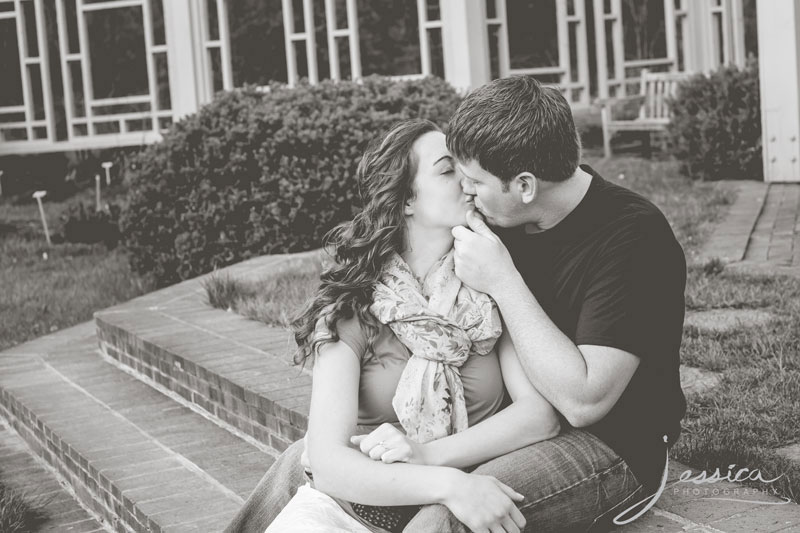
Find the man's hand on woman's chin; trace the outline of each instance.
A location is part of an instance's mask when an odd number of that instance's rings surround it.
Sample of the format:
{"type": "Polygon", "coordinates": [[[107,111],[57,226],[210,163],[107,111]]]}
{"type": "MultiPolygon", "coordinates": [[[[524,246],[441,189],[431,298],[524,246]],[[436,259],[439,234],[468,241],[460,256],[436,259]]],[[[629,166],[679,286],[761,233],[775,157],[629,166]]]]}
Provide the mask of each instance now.
{"type": "Polygon", "coordinates": [[[429,464],[426,457],[424,445],[416,442],[409,438],[401,431],[391,424],[384,423],[367,435],[359,435],[351,437],[351,444],[358,446],[363,453],[372,459],[386,463],[403,462],[422,465],[429,464]]]}
{"type": "Polygon", "coordinates": [[[503,288],[504,283],[518,273],[511,257],[505,246],[497,235],[492,232],[480,214],[473,210],[467,213],[467,221],[469,228],[458,226],[452,229],[455,251],[454,258],[456,275],[465,284],[475,290],[486,293],[492,296],[503,288]]]}

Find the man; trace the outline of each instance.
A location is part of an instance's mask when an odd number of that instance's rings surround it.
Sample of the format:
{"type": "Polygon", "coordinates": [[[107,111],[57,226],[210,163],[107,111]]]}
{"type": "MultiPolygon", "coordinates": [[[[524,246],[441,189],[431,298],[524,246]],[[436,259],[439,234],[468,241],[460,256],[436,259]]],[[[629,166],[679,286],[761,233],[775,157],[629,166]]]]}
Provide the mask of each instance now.
{"type": "MultiPolygon", "coordinates": [[[[456,273],[466,284],[495,298],[528,379],[563,417],[561,434],[480,465],[473,472],[492,476],[526,496],[519,507],[527,521],[526,530],[551,531],[607,530],[614,517],[656,490],[664,470],[667,450],[677,439],[686,406],[679,379],[679,351],[682,333],[686,271],[684,254],[663,214],[645,198],[605,180],[587,165],[579,166],[580,144],[569,105],[557,90],[543,87],[530,77],[514,77],[494,81],[468,94],[450,121],[447,141],[462,176],[462,187],[480,214],[469,214],[469,228],[454,228],[456,273]]],[[[275,503],[275,495],[269,493],[267,474],[227,531],[263,531],[265,522],[278,511],[264,508],[275,503]]],[[[424,506],[404,531],[423,532],[465,531],[445,506],[424,506]]],[[[281,457],[273,470],[287,472],[297,458],[281,457]]]]}

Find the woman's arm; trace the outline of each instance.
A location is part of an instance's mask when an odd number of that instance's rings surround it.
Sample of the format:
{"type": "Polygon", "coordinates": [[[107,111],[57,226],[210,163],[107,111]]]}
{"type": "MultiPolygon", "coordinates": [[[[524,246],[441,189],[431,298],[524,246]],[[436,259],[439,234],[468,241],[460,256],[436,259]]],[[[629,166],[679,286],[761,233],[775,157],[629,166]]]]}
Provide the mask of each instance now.
{"type": "Polygon", "coordinates": [[[306,441],[309,462],[313,471],[315,487],[320,491],[347,501],[378,506],[440,503],[448,507],[455,517],[473,531],[517,531],[525,526],[525,519],[514,503],[523,500],[523,496],[493,477],[465,473],[453,468],[407,464],[386,464],[372,460],[359,451],[348,446],[349,439],[356,429],[360,372],[359,359],[350,347],[342,341],[323,345],[314,363],[311,407],[306,441]]]}
{"type": "Polygon", "coordinates": [[[518,360],[515,348],[509,334],[505,330],[498,341],[497,350],[504,382],[513,402],[510,406],[477,424],[461,432],[421,445],[422,460],[426,464],[461,468],[484,462],[536,442],[549,439],[557,435],[560,430],[560,423],[556,412],[552,405],[540,395],[527,378],[518,360]]]}
{"type": "Polygon", "coordinates": [[[314,364],[312,393],[307,440],[307,450],[316,488],[331,495],[350,501],[371,505],[398,505],[440,503],[444,500],[453,476],[451,469],[408,465],[388,465],[372,461],[348,445],[350,435],[355,431],[357,421],[360,366],[358,357],[348,345],[341,341],[322,346],[314,364]]]}

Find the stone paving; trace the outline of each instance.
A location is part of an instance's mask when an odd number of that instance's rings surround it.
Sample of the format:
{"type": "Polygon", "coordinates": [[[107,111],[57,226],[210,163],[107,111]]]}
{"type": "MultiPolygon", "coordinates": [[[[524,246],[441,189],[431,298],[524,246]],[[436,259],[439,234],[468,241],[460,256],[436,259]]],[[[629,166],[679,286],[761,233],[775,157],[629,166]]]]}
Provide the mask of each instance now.
{"type": "Polygon", "coordinates": [[[719,259],[726,263],[738,262],[743,261],[751,234],[759,218],[768,190],[768,185],[762,182],[748,181],[725,182],[720,185],[733,188],[737,196],[734,203],[728,210],[723,219],[717,224],[700,255],[700,263],[713,259],[719,259]]]}
{"type": "Polygon", "coordinates": [[[769,188],[763,208],[751,235],[744,259],[746,261],[766,262],[782,267],[795,267],[800,270],[800,201],[800,184],[771,184],[769,188]]]}
{"type": "Polygon", "coordinates": [[[769,184],[752,181],[731,183],[737,190],[737,198],[725,217],[715,228],[701,256],[701,262],[716,258],[726,263],[730,269],[737,271],[766,274],[780,274],[800,277],[800,183],[777,183],[769,184]]]}
{"type": "Polygon", "coordinates": [[[761,309],[712,309],[687,313],[684,325],[715,333],[726,333],[741,328],[748,328],[764,326],[779,318],[774,314],[761,309]]]}

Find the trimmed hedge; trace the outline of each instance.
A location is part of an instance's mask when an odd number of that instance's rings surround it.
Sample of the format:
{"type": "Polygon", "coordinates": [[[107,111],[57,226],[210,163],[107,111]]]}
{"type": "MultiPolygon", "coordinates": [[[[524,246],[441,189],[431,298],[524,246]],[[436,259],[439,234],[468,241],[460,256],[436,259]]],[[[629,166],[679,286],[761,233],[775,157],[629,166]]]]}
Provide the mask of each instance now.
{"type": "Polygon", "coordinates": [[[763,179],[762,144],[758,69],[756,61],[752,60],[743,70],[733,67],[722,68],[708,76],[696,75],[680,85],[676,96],[670,103],[673,116],[667,132],[670,152],[681,161],[683,173],[696,179],[708,180],[729,179],[763,179]]]}
{"type": "Polygon", "coordinates": [[[378,77],[368,77],[361,82],[328,82],[291,88],[275,84],[265,93],[252,86],[218,94],[214,101],[172,127],[161,143],[152,145],[130,159],[125,173],[130,192],[119,222],[134,272],[153,274],[161,286],[199,275],[257,255],[307,250],[320,246],[322,236],[337,223],[351,218],[356,210],[355,170],[368,141],[379,136],[398,120],[417,117],[427,118],[443,126],[461,99],[445,81],[437,78],[400,82],[378,77]]]}

